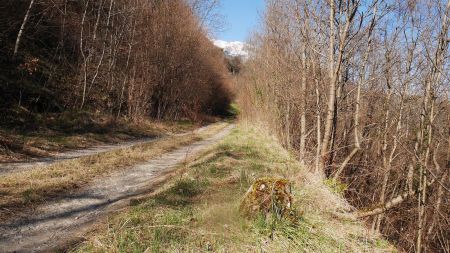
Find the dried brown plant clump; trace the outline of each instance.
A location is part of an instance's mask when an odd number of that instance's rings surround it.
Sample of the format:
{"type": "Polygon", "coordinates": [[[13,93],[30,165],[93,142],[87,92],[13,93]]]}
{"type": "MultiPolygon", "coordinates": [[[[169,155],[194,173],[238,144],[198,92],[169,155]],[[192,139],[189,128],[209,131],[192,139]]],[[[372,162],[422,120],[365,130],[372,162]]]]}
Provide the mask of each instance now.
{"type": "Polygon", "coordinates": [[[291,186],[290,181],[284,178],[268,177],[263,177],[258,179],[253,183],[245,194],[240,205],[240,212],[246,217],[253,218],[262,215],[266,217],[270,214],[274,215],[279,219],[283,218],[289,215],[292,209],[293,197],[291,193],[291,186]]]}

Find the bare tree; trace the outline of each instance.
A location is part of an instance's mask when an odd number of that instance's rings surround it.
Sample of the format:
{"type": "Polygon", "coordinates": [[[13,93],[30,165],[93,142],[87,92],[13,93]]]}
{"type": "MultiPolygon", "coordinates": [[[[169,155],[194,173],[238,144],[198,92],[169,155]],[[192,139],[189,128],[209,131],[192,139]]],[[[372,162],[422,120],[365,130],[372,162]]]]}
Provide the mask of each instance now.
{"type": "Polygon", "coordinates": [[[334,0],[330,0],[330,11],[329,22],[330,26],[329,51],[328,65],[329,71],[329,89],[328,94],[329,94],[327,110],[323,140],[321,145],[322,149],[321,153],[322,159],[322,171],[324,170],[330,151],[330,146],[329,146],[333,124],[333,120],[336,110],[336,87],[340,77],[342,64],[343,64],[345,50],[347,43],[350,28],[352,25],[360,3],[359,1],[348,1],[344,4],[341,0],[338,6],[345,6],[344,10],[340,9],[338,19],[345,18],[344,24],[339,26],[339,38],[337,46],[338,47],[337,54],[335,54],[335,20],[336,8],[334,0]]]}
{"type": "Polygon", "coordinates": [[[361,148],[360,139],[360,114],[361,100],[362,86],[366,81],[366,70],[367,66],[372,45],[372,38],[374,29],[376,25],[377,17],[377,8],[378,2],[377,0],[373,6],[372,19],[369,25],[367,33],[367,44],[362,63],[359,75],[359,78],[357,86],[357,91],[355,103],[354,122],[354,148],[344,160],[334,175],[334,179],[338,178],[347,165],[356,154],[361,148]]]}

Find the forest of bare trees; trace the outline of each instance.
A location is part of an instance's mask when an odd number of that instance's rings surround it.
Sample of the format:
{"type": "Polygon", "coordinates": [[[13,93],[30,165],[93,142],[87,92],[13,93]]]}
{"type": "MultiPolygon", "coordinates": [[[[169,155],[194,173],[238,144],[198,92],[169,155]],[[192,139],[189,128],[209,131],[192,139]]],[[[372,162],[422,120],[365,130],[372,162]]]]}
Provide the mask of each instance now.
{"type": "Polygon", "coordinates": [[[129,0],[83,0],[79,1],[59,0],[4,0],[0,6],[0,65],[2,69],[0,76],[1,108],[8,113],[16,107],[39,113],[83,110],[136,120],[146,117],[161,119],[198,119],[199,115],[220,115],[225,113],[232,96],[229,84],[227,67],[221,50],[214,47],[208,38],[205,22],[209,25],[218,25],[214,10],[217,4],[216,0],[167,1],[129,0]]]}
{"type": "Polygon", "coordinates": [[[450,252],[450,185],[449,181],[450,155],[449,50],[450,0],[413,0],[409,1],[391,0],[268,0],[262,22],[262,26],[252,37],[251,57],[242,72],[239,99],[242,111],[242,118],[258,122],[277,134],[281,142],[298,156],[301,161],[324,178],[343,182],[348,186],[344,196],[360,211],[354,213],[366,222],[373,232],[379,231],[405,252],[450,252]]]}

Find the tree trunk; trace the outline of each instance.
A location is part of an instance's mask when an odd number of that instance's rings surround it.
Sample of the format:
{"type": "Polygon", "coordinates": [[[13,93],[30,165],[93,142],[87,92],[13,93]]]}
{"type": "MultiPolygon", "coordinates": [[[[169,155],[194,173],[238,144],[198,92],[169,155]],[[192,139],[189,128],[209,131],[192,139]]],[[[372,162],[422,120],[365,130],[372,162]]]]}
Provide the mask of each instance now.
{"type": "Polygon", "coordinates": [[[19,47],[23,33],[25,29],[30,16],[31,10],[35,2],[35,0],[31,0],[31,1],[28,8],[26,13],[19,31],[16,40],[13,55],[13,59],[15,59],[18,52],[19,47]]]}
{"type": "MultiPolygon", "coordinates": [[[[411,197],[415,196],[417,193],[422,191],[422,189],[416,189],[418,190],[413,190],[413,192],[406,192],[397,196],[384,204],[384,205],[370,209],[367,211],[359,211],[355,212],[356,217],[361,218],[369,217],[383,213],[397,206],[407,200],[411,197]]],[[[430,181],[432,182],[427,183],[427,187],[428,186],[432,185],[435,181],[435,180],[430,181]]]]}
{"type": "Polygon", "coordinates": [[[338,179],[340,175],[348,164],[361,148],[360,141],[359,132],[360,118],[361,94],[362,86],[366,80],[365,75],[366,77],[366,66],[367,66],[372,44],[372,33],[374,28],[376,24],[377,12],[377,4],[375,4],[373,13],[373,17],[369,28],[368,35],[368,39],[366,51],[364,55],[363,63],[360,70],[360,74],[357,89],[356,103],[355,107],[354,118],[354,148],[341,165],[334,175],[334,179],[338,179]]]}
{"type": "Polygon", "coordinates": [[[84,42],[83,38],[84,34],[84,26],[88,8],[89,4],[90,1],[88,0],[86,3],[85,9],[82,18],[81,23],[80,42],[80,48],[81,54],[83,58],[83,82],[82,99],[80,107],[80,109],[83,109],[85,102],[87,86],[87,64],[89,56],[87,58],[84,52],[84,42]]]}
{"type": "Polygon", "coordinates": [[[305,160],[304,162],[305,157],[306,137],[306,114],[307,92],[307,84],[306,75],[307,71],[306,54],[306,39],[303,43],[302,48],[302,68],[301,89],[301,109],[300,107],[301,112],[301,116],[300,145],[300,161],[304,166],[305,160]]]}
{"type": "Polygon", "coordinates": [[[336,78],[334,66],[334,60],[335,52],[334,54],[335,38],[335,0],[330,0],[330,10],[329,21],[330,27],[329,50],[328,60],[329,76],[329,93],[327,109],[327,113],[325,121],[325,126],[323,139],[322,143],[321,158],[321,165],[320,170],[322,175],[325,176],[325,165],[329,152],[328,148],[334,114],[335,110],[336,88],[336,78]]]}
{"type": "Polygon", "coordinates": [[[328,59],[330,84],[329,85],[329,94],[327,114],[325,122],[324,134],[323,138],[321,156],[322,161],[321,164],[321,170],[323,175],[325,175],[325,167],[330,154],[329,144],[333,125],[333,118],[337,109],[336,100],[336,86],[338,82],[338,78],[341,72],[341,69],[344,57],[344,51],[348,41],[347,40],[350,27],[353,22],[355,15],[360,3],[355,1],[353,6],[348,6],[346,13],[346,21],[344,26],[341,30],[340,28],[338,53],[336,61],[334,60],[335,52],[334,54],[335,34],[335,5],[334,0],[330,0],[330,14],[329,18],[330,28],[329,55],[328,59]]]}

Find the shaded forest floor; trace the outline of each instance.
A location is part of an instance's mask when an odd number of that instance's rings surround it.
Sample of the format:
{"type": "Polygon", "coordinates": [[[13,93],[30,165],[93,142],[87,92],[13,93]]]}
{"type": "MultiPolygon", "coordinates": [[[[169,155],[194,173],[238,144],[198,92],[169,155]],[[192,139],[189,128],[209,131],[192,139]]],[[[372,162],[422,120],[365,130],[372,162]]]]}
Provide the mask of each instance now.
{"type": "Polygon", "coordinates": [[[92,232],[84,236],[83,242],[73,246],[72,252],[395,252],[395,249],[378,235],[371,234],[362,222],[335,217],[335,213],[349,211],[353,208],[345,201],[339,189],[322,181],[299,164],[292,155],[282,148],[274,138],[259,130],[240,125],[230,135],[199,158],[179,169],[179,175],[164,185],[159,191],[148,197],[133,200],[130,207],[125,211],[114,215],[92,232]],[[270,221],[262,217],[251,220],[243,218],[238,211],[241,198],[256,179],[265,176],[279,176],[292,179],[294,199],[293,207],[302,215],[293,223],[286,220],[270,221]]]}

